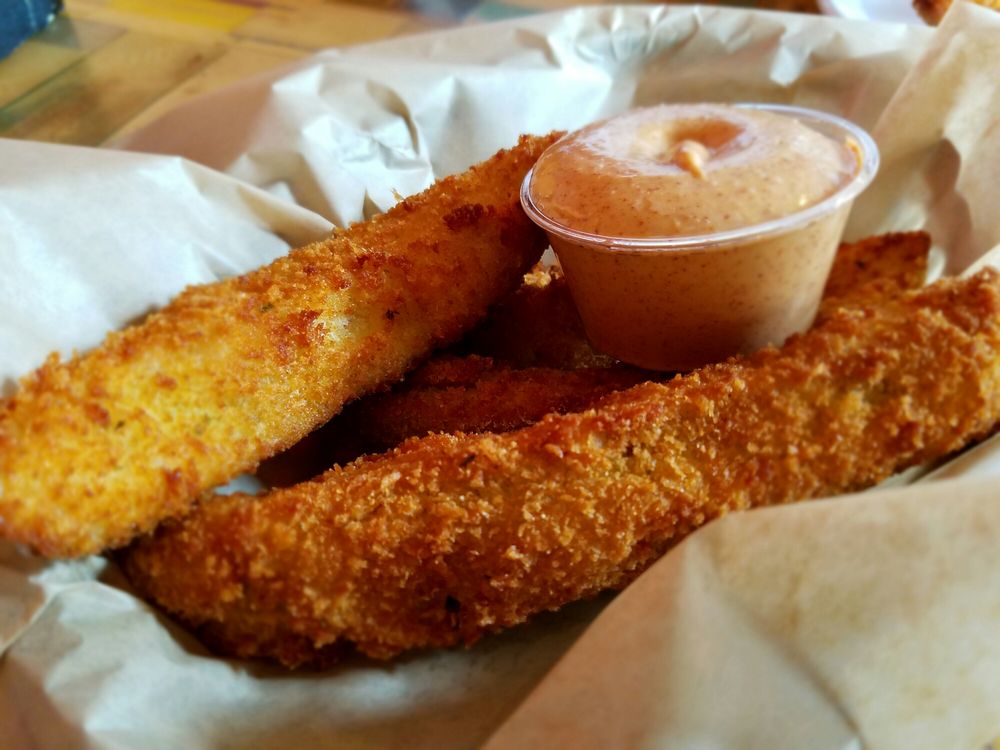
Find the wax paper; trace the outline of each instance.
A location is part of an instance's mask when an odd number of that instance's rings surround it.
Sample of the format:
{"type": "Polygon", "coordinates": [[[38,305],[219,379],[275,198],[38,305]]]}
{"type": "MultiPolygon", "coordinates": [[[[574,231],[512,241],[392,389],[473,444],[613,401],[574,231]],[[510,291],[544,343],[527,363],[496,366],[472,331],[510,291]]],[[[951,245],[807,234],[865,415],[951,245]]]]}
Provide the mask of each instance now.
{"type": "MultiPolygon", "coordinates": [[[[775,747],[937,747],[988,742],[1000,697],[994,651],[982,639],[1000,605],[1000,586],[986,547],[999,518],[991,482],[1000,471],[996,442],[961,456],[915,488],[733,516],[696,534],[621,595],[578,604],[465,649],[418,653],[385,664],[356,658],[330,671],[294,671],[213,657],[188,633],[133,596],[114,564],[102,558],[52,563],[0,542],[0,748],[475,747],[493,738],[494,747],[571,746],[581,737],[565,732],[608,718],[604,747],[775,747]],[[786,587],[814,540],[822,540],[822,561],[786,587]],[[549,676],[542,680],[607,602],[606,613],[549,676]],[[842,616],[821,627],[831,590],[840,596],[842,616]],[[908,603],[908,610],[881,606],[887,592],[908,603]],[[911,534],[920,544],[877,545],[911,534]],[[861,654],[893,652],[866,665],[861,654]],[[948,504],[956,496],[988,499],[948,504]]],[[[8,392],[52,350],[87,349],[107,332],[142,316],[184,287],[250,269],[339,225],[362,218],[514,141],[519,133],[574,127],[635,104],[690,100],[787,102],[838,112],[875,131],[885,155],[885,170],[856,208],[851,233],[930,227],[935,233],[941,266],[956,272],[1000,242],[988,176],[1000,173],[1000,151],[995,146],[1000,99],[987,71],[1000,67],[997,15],[960,4],[939,30],[726,8],[630,6],[581,9],[331,51],[191,102],[110,147],[95,150],[0,140],[0,379],[8,392]]]]}

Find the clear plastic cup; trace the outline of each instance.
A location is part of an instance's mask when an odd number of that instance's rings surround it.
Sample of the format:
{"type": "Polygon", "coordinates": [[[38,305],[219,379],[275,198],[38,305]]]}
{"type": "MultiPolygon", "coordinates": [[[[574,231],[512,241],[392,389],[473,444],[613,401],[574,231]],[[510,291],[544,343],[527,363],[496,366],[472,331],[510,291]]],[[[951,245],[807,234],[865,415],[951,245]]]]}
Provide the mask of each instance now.
{"type": "Polygon", "coordinates": [[[532,171],[524,179],[520,198],[528,217],[545,230],[561,264],[589,339],[597,349],[638,367],[667,371],[684,371],[779,343],[813,323],[852,202],[870,183],[878,168],[879,158],[876,144],[864,130],[843,118],[789,105],[735,104],[791,117],[838,142],[853,142],[859,150],[858,172],[835,193],[815,204],[781,218],[740,228],[708,234],[673,237],[612,237],[573,230],[545,215],[534,203],[530,190],[532,171]]]}

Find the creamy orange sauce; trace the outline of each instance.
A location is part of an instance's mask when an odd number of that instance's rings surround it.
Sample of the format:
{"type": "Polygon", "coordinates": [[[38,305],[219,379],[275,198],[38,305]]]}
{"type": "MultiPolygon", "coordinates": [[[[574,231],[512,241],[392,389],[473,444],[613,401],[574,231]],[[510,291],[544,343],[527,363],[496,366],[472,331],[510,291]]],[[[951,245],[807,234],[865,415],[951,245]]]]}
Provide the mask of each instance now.
{"type": "Polygon", "coordinates": [[[657,370],[686,370],[782,341],[812,324],[848,213],[849,201],[824,214],[802,220],[788,219],[846,188],[861,172],[863,149],[838,126],[825,132],[845,133],[840,140],[826,135],[789,116],[774,112],[712,104],[684,104],[636,110],[570,134],[545,152],[534,167],[528,188],[532,209],[566,229],[547,226],[551,244],[559,257],[588,335],[595,347],[626,362],[657,370]],[[787,227],[756,235],[753,228],[768,221],[787,219],[787,227]],[[746,229],[740,239],[716,240],[708,235],[746,229]],[[705,240],[673,247],[670,240],[692,237],[705,240]],[[627,238],[647,241],[641,248],[630,244],[627,238]],[[579,233],[603,236],[594,241],[579,233]]]}
{"type": "Polygon", "coordinates": [[[538,209],[555,221],[578,231],[618,237],[679,237],[736,229],[783,217],[819,202],[836,192],[858,172],[856,152],[792,118],[770,112],[713,104],[681,104],[642,108],[574,132],[546,151],[535,166],[531,182],[532,197],[538,209]]]}

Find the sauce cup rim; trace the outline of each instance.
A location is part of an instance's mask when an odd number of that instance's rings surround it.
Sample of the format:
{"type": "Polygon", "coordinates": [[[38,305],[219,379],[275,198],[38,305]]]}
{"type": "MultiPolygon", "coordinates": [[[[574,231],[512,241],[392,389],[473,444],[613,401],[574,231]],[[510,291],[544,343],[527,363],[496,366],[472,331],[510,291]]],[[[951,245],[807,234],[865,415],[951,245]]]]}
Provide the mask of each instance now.
{"type": "Polygon", "coordinates": [[[878,147],[867,131],[845,118],[818,110],[790,105],[740,102],[728,105],[740,108],[761,110],[794,117],[808,126],[810,122],[841,130],[844,136],[853,138],[861,150],[860,165],[855,175],[835,192],[817,203],[782,217],[734,229],[704,234],[675,236],[631,237],[597,234],[574,229],[553,219],[541,211],[533,201],[530,189],[533,168],[528,171],[521,185],[520,200],[523,209],[535,224],[562,240],[606,250],[626,251],[706,250],[751,242],[796,230],[828,215],[854,200],[873,180],[880,163],[878,147]]]}

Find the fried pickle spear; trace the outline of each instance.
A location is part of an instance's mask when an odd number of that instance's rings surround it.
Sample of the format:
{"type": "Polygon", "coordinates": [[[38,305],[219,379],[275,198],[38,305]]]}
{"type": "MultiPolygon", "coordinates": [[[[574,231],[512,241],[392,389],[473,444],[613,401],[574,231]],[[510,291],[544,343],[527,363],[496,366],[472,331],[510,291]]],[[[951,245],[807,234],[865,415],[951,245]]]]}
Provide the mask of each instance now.
{"type": "Polygon", "coordinates": [[[285,487],[315,477],[336,463],[345,464],[365,454],[378,453],[396,446],[408,438],[436,432],[505,432],[532,424],[548,414],[584,410],[603,396],[650,379],[659,379],[662,375],[620,365],[572,370],[536,367],[518,370],[488,358],[472,355],[459,358],[444,357],[432,360],[412,373],[402,389],[372,395],[350,405],[329,424],[308,436],[289,450],[261,464],[256,476],[270,487],[285,487]]]}
{"type": "Polygon", "coordinates": [[[902,232],[875,236],[851,243],[842,243],[838,249],[824,292],[818,315],[820,321],[842,307],[892,296],[906,290],[918,289],[926,283],[931,237],[925,232],[902,232]]]}
{"type": "Polygon", "coordinates": [[[944,280],[924,290],[832,314],[821,325],[777,348],[709,367],[663,384],[649,383],[608,396],[589,412],[548,417],[533,427],[502,435],[435,435],[406,442],[394,452],[333,469],[318,480],[262,496],[229,496],[204,504],[182,521],[169,523],[135,545],[122,560],[135,587],[202,633],[215,647],[238,656],[273,656],[289,666],[330,659],[348,642],[372,657],[389,657],[409,648],[471,643],[485,633],[522,622],[530,615],[628,582],[686,534],[726,512],[859,490],[905,467],[937,459],[993,431],[1000,423],[1000,275],[988,270],[966,280],[944,280]]]}
{"type": "MultiPolygon", "coordinates": [[[[537,269],[525,276],[525,283],[491,313],[489,320],[470,336],[472,346],[494,352],[499,359],[472,354],[464,357],[440,355],[412,372],[398,387],[387,393],[373,394],[348,406],[342,414],[286,452],[262,464],[257,475],[269,486],[288,486],[314,477],[336,463],[348,463],[361,455],[393,448],[405,439],[437,432],[503,432],[527,426],[548,414],[585,410],[603,396],[647,380],[663,380],[665,375],[626,367],[590,348],[564,280],[557,269],[537,269]],[[582,367],[584,363],[600,362],[604,358],[610,364],[582,367]],[[500,332],[512,338],[504,345],[500,332]],[[544,361],[548,366],[523,366],[544,361]],[[527,337],[514,333],[529,330],[527,337]]],[[[886,234],[839,247],[820,310],[820,320],[840,308],[890,296],[924,285],[931,238],[924,232],[886,234]]]]}
{"type": "Polygon", "coordinates": [[[383,394],[359,404],[354,421],[372,453],[394,447],[410,437],[436,432],[505,432],[528,425],[553,412],[564,413],[586,409],[600,397],[651,379],[659,379],[659,374],[624,366],[561,370],[539,367],[516,370],[483,357],[471,356],[455,360],[436,360],[416,371],[408,389],[383,394]]]}
{"type": "Polygon", "coordinates": [[[400,376],[435,347],[452,342],[484,316],[488,306],[514,289],[548,243],[521,211],[517,193],[525,172],[554,137],[524,137],[516,147],[396,205],[390,212],[302,248],[257,271],[214,284],[190,288],[142,324],[111,335],[94,351],[61,364],[55,356],[22,382],[19,393],[0,404],[0,535],[27,543],[47,556],[78,556],[121,545],[164,518],[184,512],[197,497],[293,443],[341,409],[344,403],[400,376]]]}

